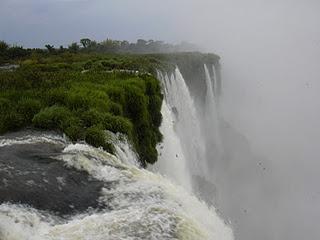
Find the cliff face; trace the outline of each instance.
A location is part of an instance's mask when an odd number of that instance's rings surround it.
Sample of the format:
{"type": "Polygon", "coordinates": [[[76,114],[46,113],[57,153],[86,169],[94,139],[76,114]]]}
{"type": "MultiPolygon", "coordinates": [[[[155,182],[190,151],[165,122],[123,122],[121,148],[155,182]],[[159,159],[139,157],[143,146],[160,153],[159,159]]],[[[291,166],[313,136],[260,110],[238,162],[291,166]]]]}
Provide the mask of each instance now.
{"type": "MultiPolygon", "coordinates": [[[[220,57],[212,53],[208,54],[201,53],[197,52],[189,52],[185,53],[163,54],[158,56],[158,58],[163,59],[168,62],[172,65],[178,67],[190,91],[190,93],[198,105],[199,104],[203,104],[205,100],[206,90],[206,79],[204,67],[205,63],[207,65],[211,79],[215,78],[217,79],[216,83],[214,87],[217,94],[219,96],[221,92],[221,85],[220,62],[220,57]],[[216,73],[216,77],[212,76],[216,73]]],[[[170,69],[169,73],[173,71],[170,69]]]]}

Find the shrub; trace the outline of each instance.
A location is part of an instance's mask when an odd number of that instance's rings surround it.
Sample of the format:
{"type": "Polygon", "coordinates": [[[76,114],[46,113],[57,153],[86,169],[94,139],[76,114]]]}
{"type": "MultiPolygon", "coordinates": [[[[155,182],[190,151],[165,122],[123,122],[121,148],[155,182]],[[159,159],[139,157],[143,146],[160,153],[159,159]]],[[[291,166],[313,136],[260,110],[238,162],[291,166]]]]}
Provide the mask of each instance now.
{"type": "Polygon", "coordinates": [[[84,69],[87,70],[92,68],[93,64],[94,63],[90,60],[91,61],[86,62],[83,66],[84,69]]]}
{"type": "Polygon", "coordinates": [[[56,105],[65,105],[67,96],[67,90],[63,88],[56,88],[48,90],[44,93],[44,97],[47,105],[51,106],[56,105]]]}
{"type": "Polygon", "coordinates": [[[70,93],[69,93],[66,99],[66,103],[69,109],[75,110],[82,109],[87,109],[89,104],[89,100],[83,95],[80,93],[76,93],[72,92],[70,93]]]}
{"type": "Polygon", "coordinates": [[[104,119],[104,114],[93,108],[86,111],[81,114],[81,118],[84,125],[84,126],[89,127],[103,123],[104,119]]]}
{"type": "Polygon", "coordinates": [[[123,117],[119,116],[114,116],[108,113],[104,114],[103,124],[104,128],[111,131],[115,133],[119,132],[125,134],[130,138],[132,137],[132,133],[133,127],[131,122],[127,119],[123,117]]]}
{"type": "Polygon", "coordinates": [[[91,127],[86,130],[85,141],[89,144],[95,147],[102,147],[102,148],[110,153],[114,153],[115,150],[112,144],[107,142],[106,139],[106,134],[105,134],[103,129],[102,126],[96,125],[91,127]]]}
{"type": "Polygon", "coordinates": [[[119,71],[105,72],[109,69],[124,69],[139,70],[140,72],[152,70],[154,66],[161,67],[161,61],[155,61],[155,57],[132,55],[122,55],[82,54],[75,44],[68,50],[55,51],[55,55],[37,48],[26,52],[30,55],[21,59],[22,63],[21,67],[13,72],[5,71],[0,71],[0,133],[31,125],[39,128],[63,131],[72,141],[85,140],[90,144],[102,147],[108,151],[112,152],[112,146],[105,138],[105,130],[126,134],[134,145],[143,165],[156,161],[157,157],[155,145],[162,139],[158,128],[161,122],[161,106],[162,98],[159,83],[154,77],[146,74],[135,74],[119,71]],[[80,73],[84,69],[91,69],[85,73],[80,73]]]}
{"type": "Polygon", "coordinates": [[[147,113],[147,101],[146,97],[140,89],[136,87],[127,87],[129,86],[125,87],[125,97],[126,105],[125,103],[126,112],[127,116],[135,122],[140,121],[145,121],[145,120],[147,113]]]}
{"type": "Polygon", "coordinates": [[[35,99],[27,98],[23,98],[18,102],[17,106],[17,110],[23,117],[25,123],[31,123],[32,118],[33,120],[34,115],[40,111],[42,105],[40,101],[35,99]]]}
{"type": "Polygon", "coordinates": [[[14,110],[11,111],[6,113],[5,113],[0,116],[0,133],[4,133],[4,132],[16,130],[22,127],[23,127],[24,120],[22,115],[18,113],[14,110]]]}
{"type": "Polygon", "coordinates": [[[72,141],[83,140],[85,137],[85,131],[81,124],[76,124],[74,121],[72,125],[71,123],[68,127],[65,127],[63,131],[72,141]]]}
{"type": "Polygon", "coordinates": [[[160,125],[162,121],[161,108],[162,102],[162,98],[157,95],[152,95],[154,96],[149,97],[149,101],[148,108],[152,121],[153,125],[156,127],[160,127],[160,125]]]}
{"type": "Polygon", "coordinates": [[[66,120],[72,117],[72,116],[71,112],[65,107],[54,105],[55,106],[48,107],[42,110],[37,114],[34,117],[32,121],[35,127],[38,127],[44,129],[62,129],[64,125],[63,126],[64,121],[68,121],[66,120]]]}
{"type": "Polygon", "coordinates": [[[0,98],[0,110],[1,114],[2,114],[6,113],[12,109],[12,106],[10,100],[9,100],[5,98],[0,98]]]}
{"type": "Polygon", "coordinates": [[[114,115],[119,116],[123,115],[123,109],[121,105],[117,103],[111,102],[109,104],[109,112],[113,114],[114,115]]]}

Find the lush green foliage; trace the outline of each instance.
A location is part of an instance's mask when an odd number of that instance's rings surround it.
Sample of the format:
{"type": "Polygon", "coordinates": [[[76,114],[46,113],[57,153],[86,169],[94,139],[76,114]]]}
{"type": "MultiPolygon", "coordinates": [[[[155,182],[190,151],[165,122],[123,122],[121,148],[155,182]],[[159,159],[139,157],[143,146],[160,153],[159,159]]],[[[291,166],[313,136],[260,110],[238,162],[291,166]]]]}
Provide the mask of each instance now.
{"type": "Polygon", "coordinates": [[[67,49],[62,46],[58,49],[48,43],[45,49],[25,49],[19,46],[12,46],[0,40],[0,65],[7,63],[16,64],[20,66],[17,70],[11,71],[0,68],[0,134],[28,126],[63,131],[72,141],[85,140],[94,146],[100,146],[108,151],[113,152],[112,145],[106,141],[105,130],[124,133],[129,137],[140,157],[141,164],[154,163],[157,159],[156,145],[162,138],[159,129],[161,122],[161,111],[162,96],[159,83],[155,77],[157,70],[169,72],[174,70],[177,64],[189,84],[199,85],[194,79],[203,74],[203,64],[208,63],[218,65],[219,57],[213,54],[185,53],[154,54],[160,52],[172,52],[189,50],[195,47],[187,44],[172,45],[157,41],[140,39],[135,43],[108,39],[99,43],[86,38],[80,40],[81,47],[78,43],[71,43],[67,49]],[[154,53],[141,55],[136,53],[154,53]]]}
{"type": "Polygon", "coordinates": [[[156,145],[161,139],[159,128],[161,121],[161,115],[160,111],[162,100],[162,95],[158,80],[149,73],[163,63],[152,56],[124,55],[105,55],[60,53],[62,54],[53,54],[48,57],[36,54],[20,62],[21,67],[14,71],[0,70],[0,134],[10,131],[29,126],[38,128],[62,131],[73,141],[84,140],[93,146],[102,147],[110,152],[114,151],[112,145],[106,141],[105,130],[124,133],[129,137],[140,157],[142,165],[155,162],[157,158],[156,145]]]}

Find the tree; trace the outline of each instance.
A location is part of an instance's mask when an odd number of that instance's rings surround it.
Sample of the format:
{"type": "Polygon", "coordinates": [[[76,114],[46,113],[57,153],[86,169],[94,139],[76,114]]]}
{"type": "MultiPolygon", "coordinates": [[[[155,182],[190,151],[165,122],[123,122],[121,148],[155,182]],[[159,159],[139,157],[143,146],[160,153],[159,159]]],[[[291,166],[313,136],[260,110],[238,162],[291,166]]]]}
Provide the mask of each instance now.
{"type": "Polygon", "coordinates": [[[120,45],[122,49],[126,49],[129,45],[129,42],[125,40],[123,41],[121,41],[120,45]]]}
{"type": "Polygon", "coordinates": [[[89,47],[91,49],[97,49],[98,43],[95,41],[91,41],[89,47]]]}
{"type": "Polygon", "coordinates": [[[146,52],[147,41],[143,39],[138,39],[136,45],[136,51],[139,52],[146,52]]]}
{"type": "Polygon", "coordinates": [[[9,48],[9,45],[4,41],[0,41],[0,52],[5,51],[9,48]]]}
{"type": "Polygon", "coordinates": [[[80,48],[78,44],[75,42],[72,43],[72,44],[68,46],[69,51],[74,53],[78,52],[79,48],[80,48]]]}
{"type": "Polygon", "coordinates": [[[53,53],[55,50],[54,45],[47,44],[46,46],[45,44],[45,46],[49,52],[49,53],[53,53]]]}
{"type": "Polygon", "coordinates": [[[11,59],[19,58],[24,57],[28,55],[28,51],[21,46],[13,46],[9,48],[8,48],[6,52],[6,55],[11,59]]]}
{"type": "Polygon", "coordinates": [[[84,48],[88,48],[91,44],[92,41],[88,38],[84,38],[80,40],[80,42],[83,46],[84,48]]]}
{"type": "Polygon", "coordinates": [[[100,44],[102,48],[103,51],[110,52],[114,52],[118,51],[121,45],[121,42],[116,40],[108,39],[105,40],[100,43],[100,44]]]}
{"type": "Polygon", "coordinates": [[[147,41],[143,39],[138,39],[137,41],[137,45],[140,46],[145,46],[147,43],[147,41]]]}

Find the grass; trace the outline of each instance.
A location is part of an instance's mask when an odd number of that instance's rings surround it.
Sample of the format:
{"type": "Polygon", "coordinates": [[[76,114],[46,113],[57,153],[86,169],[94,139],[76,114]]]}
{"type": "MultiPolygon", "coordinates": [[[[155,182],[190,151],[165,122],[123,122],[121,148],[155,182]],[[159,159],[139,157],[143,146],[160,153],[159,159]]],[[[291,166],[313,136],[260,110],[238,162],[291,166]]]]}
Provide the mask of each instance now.
{"type": "Polygon", "coordinates": [[[162,95],[159,81],[155,78],[157,70],[169,72],[173,72],[176,65],[190,78],[191,85],[197,83],[193,81],[194,75],[199,76],[198,71],[203,70],[203,63],[218,63],[219,57],[212,54],[188,53],[166,54],[147,54],[143,55],[131,54],[73,53],[69,51],[50,53],[43,51],[29,50],[28,54],[20,55],[8,62],[21,65],[17,70],[12,71],[0,70],[0,134],[30,126],[41,129],[55,130],[64,132],[72,141],[84,140],[91,145],[103,148],[112,153],[114,148],[106,139],[105,130],[126,134],[138,153],[142,167],[157,161],[156,145],[163,139],[159,129],[162,119],[161,113],[162,95]]]}
{"type": "Polygon", "coordinates": [[[38,58],[34,56],[21,62],[21,67],[15,71],[0,71],[0,134],[30,126],[41,129],[46,129],[62,131],[73,141],[84,140],[95,147],[102,147],[109,152],[113,152],[113,148],[105,139],[105,130],[124,133],[133,144],[140,158],[141,163],[144,167],[148,163],[154,163],[157,159],[156,145],[162,138],[159,128],[161,121],[161,115],[160,111],[163,98],[158,80],[147,72],[154,70],[156,64],[161,64],[158,60],[145,58],[136,56],[84,54],[69,54],[65,56],[55,56],[38,58]],[[120,69],[128,69],[133,72],[124,71],[120,69]]]}

